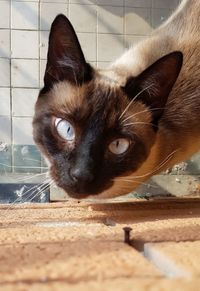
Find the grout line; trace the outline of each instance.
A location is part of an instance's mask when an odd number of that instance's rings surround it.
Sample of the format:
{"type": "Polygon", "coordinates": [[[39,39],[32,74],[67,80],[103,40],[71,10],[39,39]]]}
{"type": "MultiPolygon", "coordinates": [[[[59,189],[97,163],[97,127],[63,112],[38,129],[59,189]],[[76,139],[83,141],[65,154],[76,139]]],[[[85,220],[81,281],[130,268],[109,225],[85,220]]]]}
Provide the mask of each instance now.
{"type": "Polygon", "coordinates": [[[125,0],[123,0],[123,41],[124,53],[127,49],[126,44],[126,39],[125,28],[126,30],[125,25],[125,0]]]}
{"type": "Polygon", "coordinates": [[[41,4],[39,0],[38,7],[38,25],[39,29],[38,30],[38,55],[39,61],[38,59],[39,63],[38,73],[39,85],[39,89],[40,87],[40,76],[41,78],[40,73],[40,63],[41,57],[40,59],[41,53],[41,20],[40,22],[41,18],[41,7],[40,3],[41,4]]]}
{"type": "Polygon", "coordinates": [[[69,4],[70,6],[69,0],[67,2],[67,16],[69,19],[69,4]]]}
{"type": "Polygon", "coordinates": [[[68,5],[68,17],[71,23],[71,18],[70,20],[71,16],[70,14],[72,13],[70,13],[71,11],[71,6],[69,2],[68,5]]]}
{"type": "Polygon", "coordinates": [[[14,167],[13,169],[14,163],[14,147],[13,126],[13,118],[12,114],[13,110],[12,101],[13,101],[12,94],[12,3],[10,0],[10,113],[11,131],[11,168],[12,172],[14,172],[14,167]]]}
{"type": "MultiPolygon", "coordinates": [[[[123,35],[123,33],[117,32],[99,32],[99,34],[114,35],[123,35]]],[[[94,34],[97,32],[85,31],[80,31],[76,30],[76,33],[79,34],[94,34]]],[[[20,29],[12,29],[12,31],[21,31],[30,32],[28,31],[34,32],[38,32],[38,30],[34,30],[20,29]]],[[[144,36],[149,34],[145,34],[139,33],[141,34],[135,33],[128,33],[125,35],[140,36],[144,36]]],[[[39,31],[42,32],[50,32],[49,28],[48,30],[43,29],[39,31]]],[[[1,58],[7,58],[5,57],[0,57],[1,58]]],[[[10,30],[8,29],[3,29],[6,30],[10,30]]]]}
{"type": "Polygon", "coordinates": [[[151,264],[160,274],[161,275],[165,276],[165,278],[186,278],[190,277],[190,273],[187,272],[187,271],[177,267],[174,262],[164,255],[161,252],[154,248],[156,246],[157,242],[149,242],[137,241],[131,240],[129,246],[135,250],[143,256],[147,262],[151,264]]]}
{"type": "Polygon", "coordinates": [[[160,251],[156,249],[155,250],[156,243],[145,243],[144,246],[144,250],[143,255],[150,263],[152,265],[156,268],[167,278],[188,278],[192,275],[190,273],[183,269],[177,267],[175,263],[176,262],[174,262],[160,251]]]}
{"type": "Polygon", "coordinates": [[[151,31],[150,33],[151,35],[154,29],[153,26],[153,8],[154,4],[153,6],[153,0],[151,0],[151,6],[150,10],[151,24],[151,31]]]}
{"type": "Polygon", "coordinates": [[[98,64],[99,65],[98,55],[99,51],[99,36],[98,38],[99,34],[99,11],[98,7],[100,6],[96,5],[96,64],[97,68],[99,68],[98,64]]]}
{"type": "MultiPolygon", "coordinates": [[[[55,0],[54,2],[46,0],[45,1],[43,0],[29,0],[31,1],[27,0],[12,0],[10,1],[16,2],[20,2],[24,3],[22,2],[38,3],[58,3],[65,4],[69,2],[68,0],[55,0]]],[[[6,1],[4,0],[0,0],[0,2],[2,1],[6,1]]],[[[86,4],[82,4],[80,5],[84,5],[86,4]]]]}
{"type": "Polygon", "coordinates": [[[16,89],[14,88],[19,89],[35,89],[39,90],[41,88],[37,87],[30,87],[16,86],[14,87],[10,86],[11,87],[5,86],[0,86],[0,88],[7,88],[16,89]]]}
{"type": "MultiPolygon", "coordinates": [[[[38,85],[40,89],[41,86],[41,76],[40,72],[41,64],[41,57],[40,59],[41,53],[41,1],[39,1],[38,4],[38,29],[39,27],[38,32],[38,58],[39,56],[38,65],[38,80],[39,84],[38,85]]],[[[40,156],[40,167],[42,167],[42,160],[41,153],[40,156]]],[[[40,173],[42,173],[42,168],[40,169],[40,173]]]]}

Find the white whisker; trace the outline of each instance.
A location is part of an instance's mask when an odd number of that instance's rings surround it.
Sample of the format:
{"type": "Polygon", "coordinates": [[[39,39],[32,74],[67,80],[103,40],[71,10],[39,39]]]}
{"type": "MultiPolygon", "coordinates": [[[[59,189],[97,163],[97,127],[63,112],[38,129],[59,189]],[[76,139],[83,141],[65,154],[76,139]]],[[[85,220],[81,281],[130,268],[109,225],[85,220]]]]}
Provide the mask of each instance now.
{"type": "Polygon", "coordinates": [[[30,202],[37,196],[38,196],[49,187],[50,187],[50,181],[47,181],[43,183],[40,185],[36,185],[38,186],[33,192],[29,193],[28,197],[25,198],[22,203],[24,203],[28,201],[29,202],[30,202]],[[30,196],[34,195],[33,196],[33,197],[30,196]]]}
{"type": "Polygon", "coordinates": [[[137,94],[136,95],[129,103],[126,107],[125,109],[120,116],[119,119],[121,119],[127,111],[133,102],[146,90],[153,86],[155,84],[152,84],[148,86],[142,90],[137,94]]]}
{"type": "Polygon", "coordinates": [[[172,157],[174,154],[175,153],[179,150],[181,150],[179,149],[181,148],[177,149],[170,153],[157,167],[152,171],[143,175],[139,176],[132,176],[135,178],[142,178],[153,174],[163,167],[172,157]]]}
{"type": "Polygon", "coordinates": [[[136,183],[140,183],[138,184],[142,185],[150,187],[155,188],[157,189],[159,187],[151,184],[138,181],[136,181],[133,179],[124,179],[119,177],[114,179],[112,180],[114,181],[127,182],[136,183]]]}
{"type": "Polygon", "coordinates": [[[22,160],[26,161],[30,161],[41,162],[41,160],[39,160],[28,158],[24,158],[23,156],[22,160]]]}
{"type": "MultiPolygon", "coordinates": [[[[149,176],[155,173],[160,169],[171,159],[174,154],[175,153],[179,150],[181,149],[179,148],[170,153],[158,166],[154,168],[154,170],[143,175],[137,176],[121,176],[114,179],[113,180],[113,181],[117,181],[137,183],[141,185],[149,186],[152,187],[157,188],[156,186],[149,184],[144,183],[140,181],[135,180],[135,179],[144,178],[149,176]]],[[[124,184],[123,186],[125,186],[124,184]]]]}
{"type": "MultiPolygon", "coordinates": [[[[6,211],[4,215],[4,219],[6,220],[6,215],[11,208],[12,210],[12,208],[15,204],[21,200],[21,196],[16,199],[10,204],[6,210],[6,211]]],[[[37,185],[35,185],[29,189],[24,193],[21,194],[24,195],[28,193],[28,192],[33,190],[35,188],[39,186],[37,185]]]]}
{"type": "Polygon", "coordinates": [[[143,125],[147,125],[157,127],[157,126],[152,123],[142,122],[130,122],[132,123],[123,124],[123,126],[128,126],[142,124],[143,125]]]}
{"type": "Polygon", "coordinates": [[[0,164],[1,165],[5,167],[11,168],[15,168],[28,169],[26,168],[31,169],[48,169],[48,167],[44,167],[40,166],[41,167],[27,166],[12,166],[1,163],[0,164]]]}
{"type": "Polygon", "coordinates": [[[46,73],[50,75],[52,78],[53,76],[53,80],[54,78],[58,83],[59,81],[59,79],[55,77],[55,74],[52,74],[50,71],[50,70],[52,66],[50,66],[46,71],[46,73]]]}
{"type": "MultiPolygon", "coordinates": [[[[23,193],[23,191],[20,196],[11,203],[7,209],[5,214],[4,217],[6,220],[6,215],[11,208],[17,203],[20,201],[22,201],[22,203],[23,203],[30,198],[32,194],[36,192],[34,191],[37,191],[38,187],[42,187],[43,186],[38,186],[38,184],[35,185],[23,193]],[[27,195],[26,200],[25,198],[23,201],[22,196],[24,196],[27,195]],[[28,195],[26,194],[29,193],[28,195]]],[[[46,185],[50,180],[51,179],[47,179],[41,184],[43,185],[47,186],[46,185]]]]}
{"type": "Polygon", "coordinates": [[[137,112],[133,114],[122,120],[122,124],[123,123],[129,119],[138,115],[146,112],[150,112],[160,110],[164,110],[165,108],[166,107],[161,107],[159,108],[155,108],[151,109],[151,108],[146,109],[139,112],[137,112]]]}
{"type": "Polygon", "coordinates": [[[28,180],[33,179],[37,177],[45,175],[45,177],[48,173],[49,172],[46,172],[42,173],[36,174],[29,176],[31,175],[26,175],[22,177],[15,179],[15,182],[20,182],[24,181],[24,183],[28,180]]]}
{"type": "MultiPolygon", "coordinates": [[[[29,202],[33,201],[34,198],[38,196],[42,196],[40,195],[43,194],[46,189],[50,187],[50,186],[54,181],[49,180],[49,181],[46,182],[39,186],[37,185],[38,186],[37,189],[30,193],[29,194],[27,198],[23,201],[23,205],[26,202],[31,203],[29,202]],[[40,191],[37,191],[38,190],[40,191]]],[[[19,219],[18,223],[22,221],[24,217],[23,215],[20,220],[19,219]]]]}

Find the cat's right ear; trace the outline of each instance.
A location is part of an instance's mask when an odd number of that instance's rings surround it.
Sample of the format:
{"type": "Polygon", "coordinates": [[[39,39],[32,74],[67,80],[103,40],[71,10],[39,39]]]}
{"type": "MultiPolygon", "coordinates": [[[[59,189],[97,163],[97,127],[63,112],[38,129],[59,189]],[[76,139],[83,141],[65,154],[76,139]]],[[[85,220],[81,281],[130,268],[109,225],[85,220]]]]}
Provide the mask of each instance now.
{"type": "Polygon", "coordinates": [[[44,89],[48,90],[55,83],[61,81],[66,80],[77,85],[88,81],[92,76],[92,69],[88,63],[86,63],[81,47],[75,32],[70,22],[64,15],[60,14],[55,19],[52,24],[49,39],[49,43],[47,60],[47,64],[44,79],[44,89]]]}
{"type": "Polygon", "coordinates": [[[147,106],[151,110],[153,119],[152,123],[156,124],[163,113],[167,102],[168,97],[179,75],[182,66],[183,60],[183,54],[179,51],[175,51],[162,57],[155,62],[151,65],[139,75],[136,77],[130,77],[127,81],[126,85],[122,88],[129,97],[130,98],[135,100],[140,101],[147,106]]]}

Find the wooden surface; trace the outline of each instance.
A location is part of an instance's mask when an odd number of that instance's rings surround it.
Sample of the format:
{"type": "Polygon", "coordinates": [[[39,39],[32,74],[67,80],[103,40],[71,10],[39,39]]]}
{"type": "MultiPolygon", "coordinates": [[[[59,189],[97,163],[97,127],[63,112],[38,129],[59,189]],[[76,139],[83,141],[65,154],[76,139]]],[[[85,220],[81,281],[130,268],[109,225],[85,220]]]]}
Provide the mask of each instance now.
{"type": "Polygon", "coordinates": [[[200,199],[177,199],[150,201],[134,200],[130,202],[109,202],[103,201],[99,202],[86,202],[70,201],[63,203],[20,205],[14,206],[0,205],[0,290],[130,290],[171,290],[198,290],[200,283],[200,260],[198,256],[200,249],[200,199]],[[132,229],[130,245],[124,243],[123,227],[129,225],[132,229]]]}

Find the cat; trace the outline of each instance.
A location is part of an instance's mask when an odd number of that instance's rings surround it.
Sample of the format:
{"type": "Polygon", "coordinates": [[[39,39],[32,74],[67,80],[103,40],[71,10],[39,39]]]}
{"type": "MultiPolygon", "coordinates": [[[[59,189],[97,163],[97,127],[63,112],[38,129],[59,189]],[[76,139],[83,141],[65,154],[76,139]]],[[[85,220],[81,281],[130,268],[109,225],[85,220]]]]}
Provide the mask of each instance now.
{"type": "Polygon", "coordinates": [[[89,196],[101,198],[108,198],[126,194],[132,191],[151,176],[159,173],[188,158],[200,149],[200,24],[199,20],[200,8],[200,0],[184,0],[168,20],[152,33],[152,35],[127,51],[106,70],[96,69],[86,62],[76,34],[69,20],[63,15],[58,15],[53,22],[50,30],[47,64],[44,79],[44,86],[41,90],[35,108],[35,113],[33,121],[33,133],[34,139],[39,148],[50,164],[50,174],[56,184],[67,192],[71,197],[79,199],[89,196]]]}

